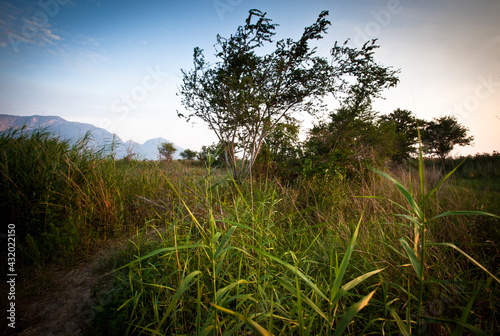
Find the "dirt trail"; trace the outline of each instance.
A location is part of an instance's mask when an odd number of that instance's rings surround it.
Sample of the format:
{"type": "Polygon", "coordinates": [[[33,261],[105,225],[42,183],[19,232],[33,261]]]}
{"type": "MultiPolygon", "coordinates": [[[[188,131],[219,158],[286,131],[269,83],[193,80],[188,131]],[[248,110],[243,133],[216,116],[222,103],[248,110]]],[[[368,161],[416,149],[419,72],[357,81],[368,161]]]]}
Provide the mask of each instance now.
{"type": "Polygon", "coordinates": [[[100,248],[90,259],[80,263],[71,269],[51,271],[44,275],[47,281],[35,281],[35,285],[26,288],[29,298],[25,298],[17,304],[23,308],[20,312],[17,335],[24,336],[36,336],[45,335],[49,336],[76,335],[82,335],[85,328],[90,322],[94,316],[91,297],[93,287],[97,285],[100,276],[110,270],[102,270],[103,261],[110,258],[125,247],[129,238],[109,242],[100,248]]]}

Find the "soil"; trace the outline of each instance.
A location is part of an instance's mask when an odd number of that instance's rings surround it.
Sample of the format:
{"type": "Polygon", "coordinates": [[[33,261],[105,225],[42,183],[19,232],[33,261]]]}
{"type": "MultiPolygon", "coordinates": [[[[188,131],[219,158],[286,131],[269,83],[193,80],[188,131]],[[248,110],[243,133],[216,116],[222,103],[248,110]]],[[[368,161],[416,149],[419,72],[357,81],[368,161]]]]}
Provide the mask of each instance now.
{"type": "Polygon", "coordinates": [[[129,238],[109,242],[101,247],[89,258],[68,269],[42,271],[33,281],[26,281],[32,284],[23,288],[23,295],[16,304],[20,308],[18,321],[14,335],[27,336],[38,336],[42,335],[51,336],[74,335],[82,335],[94,316],[92,308],[92,289],[96,286],[103,275],[112,270],[112,262],[106,269],[102,266],[118,252],[124,249],[129,238]]]}
{"type": "MultiPolygon", "coordinates": [[[[17,285],[18,294],[16,296],[17,317],[15,330],[4,326],[6,320],[0,323],[0,335],[39,336],[75,336],[82,335],[88,331],[90,323],[94,317],[95,313],[92,306],[96,301],[102,303],[111,297],[112,271],[117,256],[129,246],[128,242],[136,240],[137,236],[124,236],[118,239],[108,240],[104,243],[89,256],[72,266],[58,269],[49,268],[39,271],[32,279],[28,279],[17,285]],[[93,292],[95,288],[99,288],[97,298],[93,298],[93,292]]],[[[158,232],[165,233],[164,227],[158,230],[148,226],[146,235],[141,238],[142,244],[159,240],[158,232]]]]}

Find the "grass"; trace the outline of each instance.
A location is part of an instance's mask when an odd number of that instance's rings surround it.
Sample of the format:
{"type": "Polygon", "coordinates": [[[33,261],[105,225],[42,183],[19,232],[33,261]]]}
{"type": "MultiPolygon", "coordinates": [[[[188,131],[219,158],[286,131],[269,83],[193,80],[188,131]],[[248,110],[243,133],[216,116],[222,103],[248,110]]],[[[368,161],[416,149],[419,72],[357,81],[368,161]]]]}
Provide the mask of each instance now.
{"type": "MultiPolygon", "coordinates": [[[[427,192],[419,182],[412,188],[412,181],[419,181],[419,177],[400,176],[407,187],[387,175],[383,179],[373,175],[370,180],[356,186],[337,181],[310,181],[298,187],[284,187],[273,181],[264,181],[238,186],[228,179],[214,183],[209,173],[192,190],[203,207],[194,211],[193,198],[184,198],[175,185],[187,185],[178,181],[170,184],[178,197],[175,217],[165,225],[165,233],[158,233],[158,243],[146,244],[137,243],[136,259],[121,266],[117,282],[128,292],[115,307],[117,313],[127,312],[122,332],[133,334],[253,334],[296,335],[388,333],[400,332],[404,334],[423,332],[430,334],[449,333],[460,334],[467,330],[477,333],[482,328],[487,335],[498,327],[496,318],[488,319],[488,311],[498,312],[498,305],[491,295],[498,287],[498,282],[480,268],[495,267],[491,259],[471,255],[480,253],[481,247],[477,246],[467,218],[441,216],[441,199],[455,198],[444,203],[454,208],[464,205],[459,193],[448,194],[457,187],[444,185],[437,179],[438,186],[427,192]],[[418,204],[418,196],[427,202],[425,217],[418,204]],[[378,196],[374,198],[356,198],[357,191],[378,196]],[[414,217],[396,215],[403,209],[413,211],[414,217]],[[471,309],[479,300],[484,308],[471,309]],[[448,227],[448,232],[439,232],[438,227],[448,227]],[[447,238],[456,243],[444,245],[447,238]]],[[[457,213],[448,214],[476,216],[485,214],[475,212],[457,213]]]]}
{"type": "Polygon", "coordinates": [[[28,230],[21,244],[33,266],[64,262],[69,264],[100,241],[126,233],[137,232],[127,250],[116,259],[112,280],[95,291],[96,298],[106,293],[107,300],[95,304],[95,317],[87,332],[93,335],[247,335],[429,334],[433,335],[492,334],[499,329],[498,218],[484,213],[493,211],[495,205],[485,202],[484,193],[477,193],[465,184],[459,168],[453,173],[445,176],[430,167],[403,169],[368,174],[362,179],[347,181],[338,176],[317,177],[285,185],[274,179],[260,179],[240,184],[235,183],[223,169],[191,164],[113,161],[103,153],[88,152],[55,142],[40,134],[33,137],[2,139],[2,182],[5,188],[2,205],[11,207],[39,182],[39,197],[12,211],[12,220],[28,230]],[[44,253],[35,258],[28,235],[44,253]],[[72,241],[64,240],[62,232],[72,232],[72,241]],[[18,158],[13,154],[22,150],[29,156],[18,158]],[[35,156],[29,146],[42,146],[35,156]],[[24,173],[13,174],[22,166],[24,173]]]}

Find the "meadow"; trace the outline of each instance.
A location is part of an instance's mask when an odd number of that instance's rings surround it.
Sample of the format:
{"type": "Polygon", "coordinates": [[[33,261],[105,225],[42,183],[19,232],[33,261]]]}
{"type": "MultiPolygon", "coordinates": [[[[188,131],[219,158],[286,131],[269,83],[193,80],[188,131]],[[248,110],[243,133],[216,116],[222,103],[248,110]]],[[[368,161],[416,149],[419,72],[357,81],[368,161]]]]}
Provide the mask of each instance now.
{"type": "Polygon", "coordinates": [[[94,317],[87,327],[88,335],[354,335],[366,334],[492,335],[500,329],[499,271],[500,257],[499,204],[498,200],[500,175],[497,154],[467,159],[463,164],[450,161],[445,174],[437,162],[421,159],[404,166],[367,170],[356,179],[327,174],[284,181],[276,176],[259,176],[237,184],[224,168],[199,162],[151,162],[116,160],[104,150],[91,151],[86,148],[86,137],[74,146],[40,130],[32,134],[7,134],[0,138],[1,210],[9,223],[16,223],[18,243],[18,264],[23,266],[22,281],[29,282],[34,274],[55,265],[70,268],[108,240],[133,235],[126,246],[111,262],[111,269],[95,292],[94,317]]]}

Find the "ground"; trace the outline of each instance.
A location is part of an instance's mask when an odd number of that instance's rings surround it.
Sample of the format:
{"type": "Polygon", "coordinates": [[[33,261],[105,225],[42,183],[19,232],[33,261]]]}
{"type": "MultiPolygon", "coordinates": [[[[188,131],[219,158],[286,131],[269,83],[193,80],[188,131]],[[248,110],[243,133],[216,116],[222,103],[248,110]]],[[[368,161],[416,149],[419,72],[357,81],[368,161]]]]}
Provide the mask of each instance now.
{"type": "Polygon", "coordinates": [[[33,281],[27,280],[30,284],[23,288],[23,294],[17,303],[20,308],[19,322],[16,329],[19,336],[37,336],[42,335],[51,336],[74,335],[82,335],[95,314],[92,308],[93,301],[91,297],[92,290],[107,273],[112,270],[112,263],[107,262],[120,251],[124,249],[129,237],[105,243],[91,256],[69,268],[54,270],[41,271],[33,281]]]}

